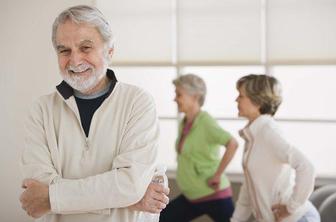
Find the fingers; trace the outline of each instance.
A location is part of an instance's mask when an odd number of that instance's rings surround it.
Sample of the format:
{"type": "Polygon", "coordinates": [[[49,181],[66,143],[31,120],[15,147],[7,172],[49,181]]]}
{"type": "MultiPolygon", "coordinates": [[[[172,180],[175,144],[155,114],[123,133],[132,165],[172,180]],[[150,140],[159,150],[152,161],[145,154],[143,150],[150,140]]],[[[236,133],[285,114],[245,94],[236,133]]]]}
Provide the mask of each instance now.
{"type": "Polygon", "coordinates": [[[219,183],[215,182],[210,182],[209,181],[208,186],[215,190],[218,190],[219,188],[219,183]]]}
{"type": "Polygon", "coordinates": [[[171,190],[167,187],[164,187],[163,192],[165,195],[169,195],[170,191],[171,190]]]}
{"type": "Polygon", "coordinates": [[[161,201],[167,205],[169,202],[169,197],[165,195],[164,194],[164,199],[161,201]]]}
{"type": "Polygon", "coordinates": [[[280,204],[276,204],[271,207],[271,208],[276,221],[277,222],[283,221],[282,220],[290,215],[287,210],[286,205],[280,204]]]}
{"type": "Polygon", "coordinates": [[[26,203],[21,203],[21,208],[26,211],[27,211],[27,207],[28,207],[26,203]]]}
{"type": "Polygon", "coordinates": [[[152,213],[160,213],[162,209],[164,209],[169,202],[169,199],[167,195],[168,195],[170,190],[169,189],[164,187],[160,184],[151,183],[148,187],[146,192],[144,196],[138,203],[134,204],[131,208],[137,210],[144,211],[152,213]]]}
{"type": "Polygon", "coordinates": [[[156,207],[152,207],[154,208],[151,208],[148,212],[156,214],[158,214],[163,210],[156,207]]]}
{"type": "Polygon", "coordinates": [[[27,188],[34,184],[36,181],[33,179],[31,179],[27,178],[29,179],[24,179],[22,183],[22,188],[26,189],[27,188]]]}
{"type": "Polygon", "coordinates": [[[153,193],[152,197],[153,199],[161,202],[166,205],[169,203],[169,199],[168,196],[164,195],[166,194],[160,193],[154,192],[156,193],[153,193]]]}
{"type": "Polygon", "coordinates": [[[153,183],[151,183],[148,188],[148,189],[153,190],[156,192],[161,193],[165,193],[163,194],[168,195],[170,191],[171,190],[167,187],[165,187],[161,184],[153,183]]]}
{"type": "Polygon", "coordinates": [[[219,183],[214,183],[213,182],[212,187],[217,190],[219,187],[219,183]]]}
{"type": "Polygon", "coordinates": [[[271,207],[273,214],[275,218],[275,221],[278,222],[279,221],[280,213],[279,215],[280,211],[280,204],[276,204],[271,207]]]}
{"type": "Polygon", "coordinates": [[[275,221],[278,222],[279,222],[279,214],[276,212],[273,213],[273,214],[275,218],[275,221]]]}
{"type": "Polygon", "coordinates": [[[161,211],[162,210],[166,208],[166,204],[165,204],[161,202],[157,202],[155,206],[156,206],[157,209],[161,211]]]}
{"type": "Polygon", "coordinates": [[[158,184],[155,184],[159,186],[154,186],[152,187],[156,189],[155,190],[153,189],[150,195],[151,200],[149,200],[150,204],[148,205],[152,206],[150,208],[150,212],[153,213],[159,213],[163,210],[162,209],[166,208],[166,206],[169,202],[169,199],[167,195],[165,195],[169,193],[169,189],[165,188],[162,186],[158,184]]]}
{"type": "Polygon", "coordinates": [[[168,195],[170,190],[168,189],[170,188],[166,188],[159,184],[154,184],[153,188],[154,188],[152,195],[151,193],[152,198],[161,202],[165,204],[167,204],[169,203],[169,199],[167,195],[168,195]]]}
{"type": "Polygon", "coordinates": [[[19,199],[22,206],[26,206],[27,204],[27,199],[28,197],[27,196],[28,194],[26,190],[23,192],[21,193],[23,194],[21,194],[19,199]]]}
{"type": "Polygon", "coordinates": [[[26,183],[27,179],[24,179],[22,182],[21,188],[26,189],[27,188],[26,183]]]}
{"type": "Polygon", "coordinates": [[[151,213],[160,213],[162,210],[166,208],[166,204],[163,203],[159,201],[155,200],[152,204],[152,205],[149,209],[148,211],[151,213]]]}
{"type": "Polygon", "coordinates": [[[29,216],[30,216],[32,215],[30,211],[29,206],[27,202],[25,196],[25,192],[27,191],[24,191],[21,195],[20,197],[21,207],[25,212],[26,210],[26,214],[29,216]]]}
{"type": "Polygon", "coordinates": [[[273,204],[271,208],[273,212],[274,209],[275,210],[279,210],[281,206],[281,204],[274,204],[274,206],[273,204]]]}
{"type": "Polygon", "coordinates": [[[24,195],[25,197],[24,193],[26,192],[23,192],[20,196],[19,200],[20,200],[21,203],[23,203],[24,199],[24,195]]]}
{"type": "Polygon", "coordinates": [[[221,183],[219,182],[221,181],[214,180],[210,179],[212,180],[208,180],[208,184],[210,185],[211,184],[212,185],[221,183]]]}

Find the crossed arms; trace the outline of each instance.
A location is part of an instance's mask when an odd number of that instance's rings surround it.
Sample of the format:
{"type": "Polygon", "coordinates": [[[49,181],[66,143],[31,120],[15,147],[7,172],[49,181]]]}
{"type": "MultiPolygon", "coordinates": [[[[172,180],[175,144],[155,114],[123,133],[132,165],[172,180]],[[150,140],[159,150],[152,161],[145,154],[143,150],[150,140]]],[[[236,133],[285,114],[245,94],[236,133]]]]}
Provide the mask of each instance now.
{"type": "Polygon", "coordinates": [[[21,165],[24,177],[29,179],[23,181],[22,187],[25,189],[20,198],[23,209],[33,217],[39,217],[47,213],[63,214],[86,213],[90,212],[97,213],[108,213],[111,209],[120,208],[153,212],[160,212],[168,202],[167,194],[169,190],[150,183],[154,170],[154,164],[157,151],[158,125],[153,100],[139,92],[132,107],[132,114],[127,122],[127,126],[120,145],[118,154],[113,159],[111,170],[102,173],[79,179],[67,179],[62,177],[62,169],[58,161],[56,152],[51,149],[53,141],[47,130],[45,115],[46,109],[43,101],[36,103],[27,122],[27,130],[25,146],[22,156],[21,165]]]}

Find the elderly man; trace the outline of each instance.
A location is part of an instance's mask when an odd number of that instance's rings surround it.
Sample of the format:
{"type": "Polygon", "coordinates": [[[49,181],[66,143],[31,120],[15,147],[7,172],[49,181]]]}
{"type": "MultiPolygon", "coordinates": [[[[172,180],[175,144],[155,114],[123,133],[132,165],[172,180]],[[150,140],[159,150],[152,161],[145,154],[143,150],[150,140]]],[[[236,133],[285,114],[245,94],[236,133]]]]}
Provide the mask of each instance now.
{"type": "Polygon", "coordinates": [[[42,97],[35,102],[26,123],[27,131],[24,149],[21,160],[21,166],[25,179],[21,187],[25,189],[20,198],[22,207],[29,215],[42,221],[55,222],[115,221],[124,222],[140,221],[141,211],[159,213],[168,203],[168,190],[159,185],[150,183],[155,169],[154,164],[157,152],[159,129],[155,106],[152,97],[141,89],[117,81],[113,71],[107,68],[113,53],[113,37],[108,23],[97,9],[87,6],[76,6],[63,11],[56,19],[53,25],[52,40],[57,53],[60,73],[64,81],[57,86],[56,92],[42,97]]]}

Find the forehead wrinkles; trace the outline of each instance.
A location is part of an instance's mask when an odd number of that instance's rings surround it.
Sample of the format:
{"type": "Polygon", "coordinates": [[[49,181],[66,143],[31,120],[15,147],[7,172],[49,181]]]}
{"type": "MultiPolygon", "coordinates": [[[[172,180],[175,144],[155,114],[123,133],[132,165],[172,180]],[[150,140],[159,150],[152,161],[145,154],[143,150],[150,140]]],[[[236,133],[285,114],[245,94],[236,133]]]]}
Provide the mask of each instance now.
{"type": "MultiPolygon", "coordinates": [[[[94,41],[92,40],[83,40],[78,43],[75,43],[75,46],[78,47],[82,46],[83,45],[93,45],[94,43],[94,41]]],[[[68,46],[60,44],[59,44],[55,47],[58,49],[60,49],[68,47],[68,46]]]]}
{"type": "Polygon", "coordinates": [[[104,41],[101,35],[95,27],[89,24],[83,23],[78,24],[71,21],[67,21],[64,23],[59,25],[59,26],[56,31],[56,45],[61,45],[70,44],[78,46],[79,45],[83,43],[87,43],[87,41],[91,41],[91,44],[96,43],[104,43],[104,41]]]}

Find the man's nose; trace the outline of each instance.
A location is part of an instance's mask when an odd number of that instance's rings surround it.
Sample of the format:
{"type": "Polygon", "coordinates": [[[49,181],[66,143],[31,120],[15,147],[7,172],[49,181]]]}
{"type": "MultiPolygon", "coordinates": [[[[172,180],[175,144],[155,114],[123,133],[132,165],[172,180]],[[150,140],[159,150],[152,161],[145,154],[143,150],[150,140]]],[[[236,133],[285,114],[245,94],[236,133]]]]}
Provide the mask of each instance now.
{"type": "Polygon", "coordinates": [[[83,60],[81,53],[75,52],[73,52],[70,57],[70,64],[76,66],[81,64],[82,62],[82,58],[83,60]]]}

